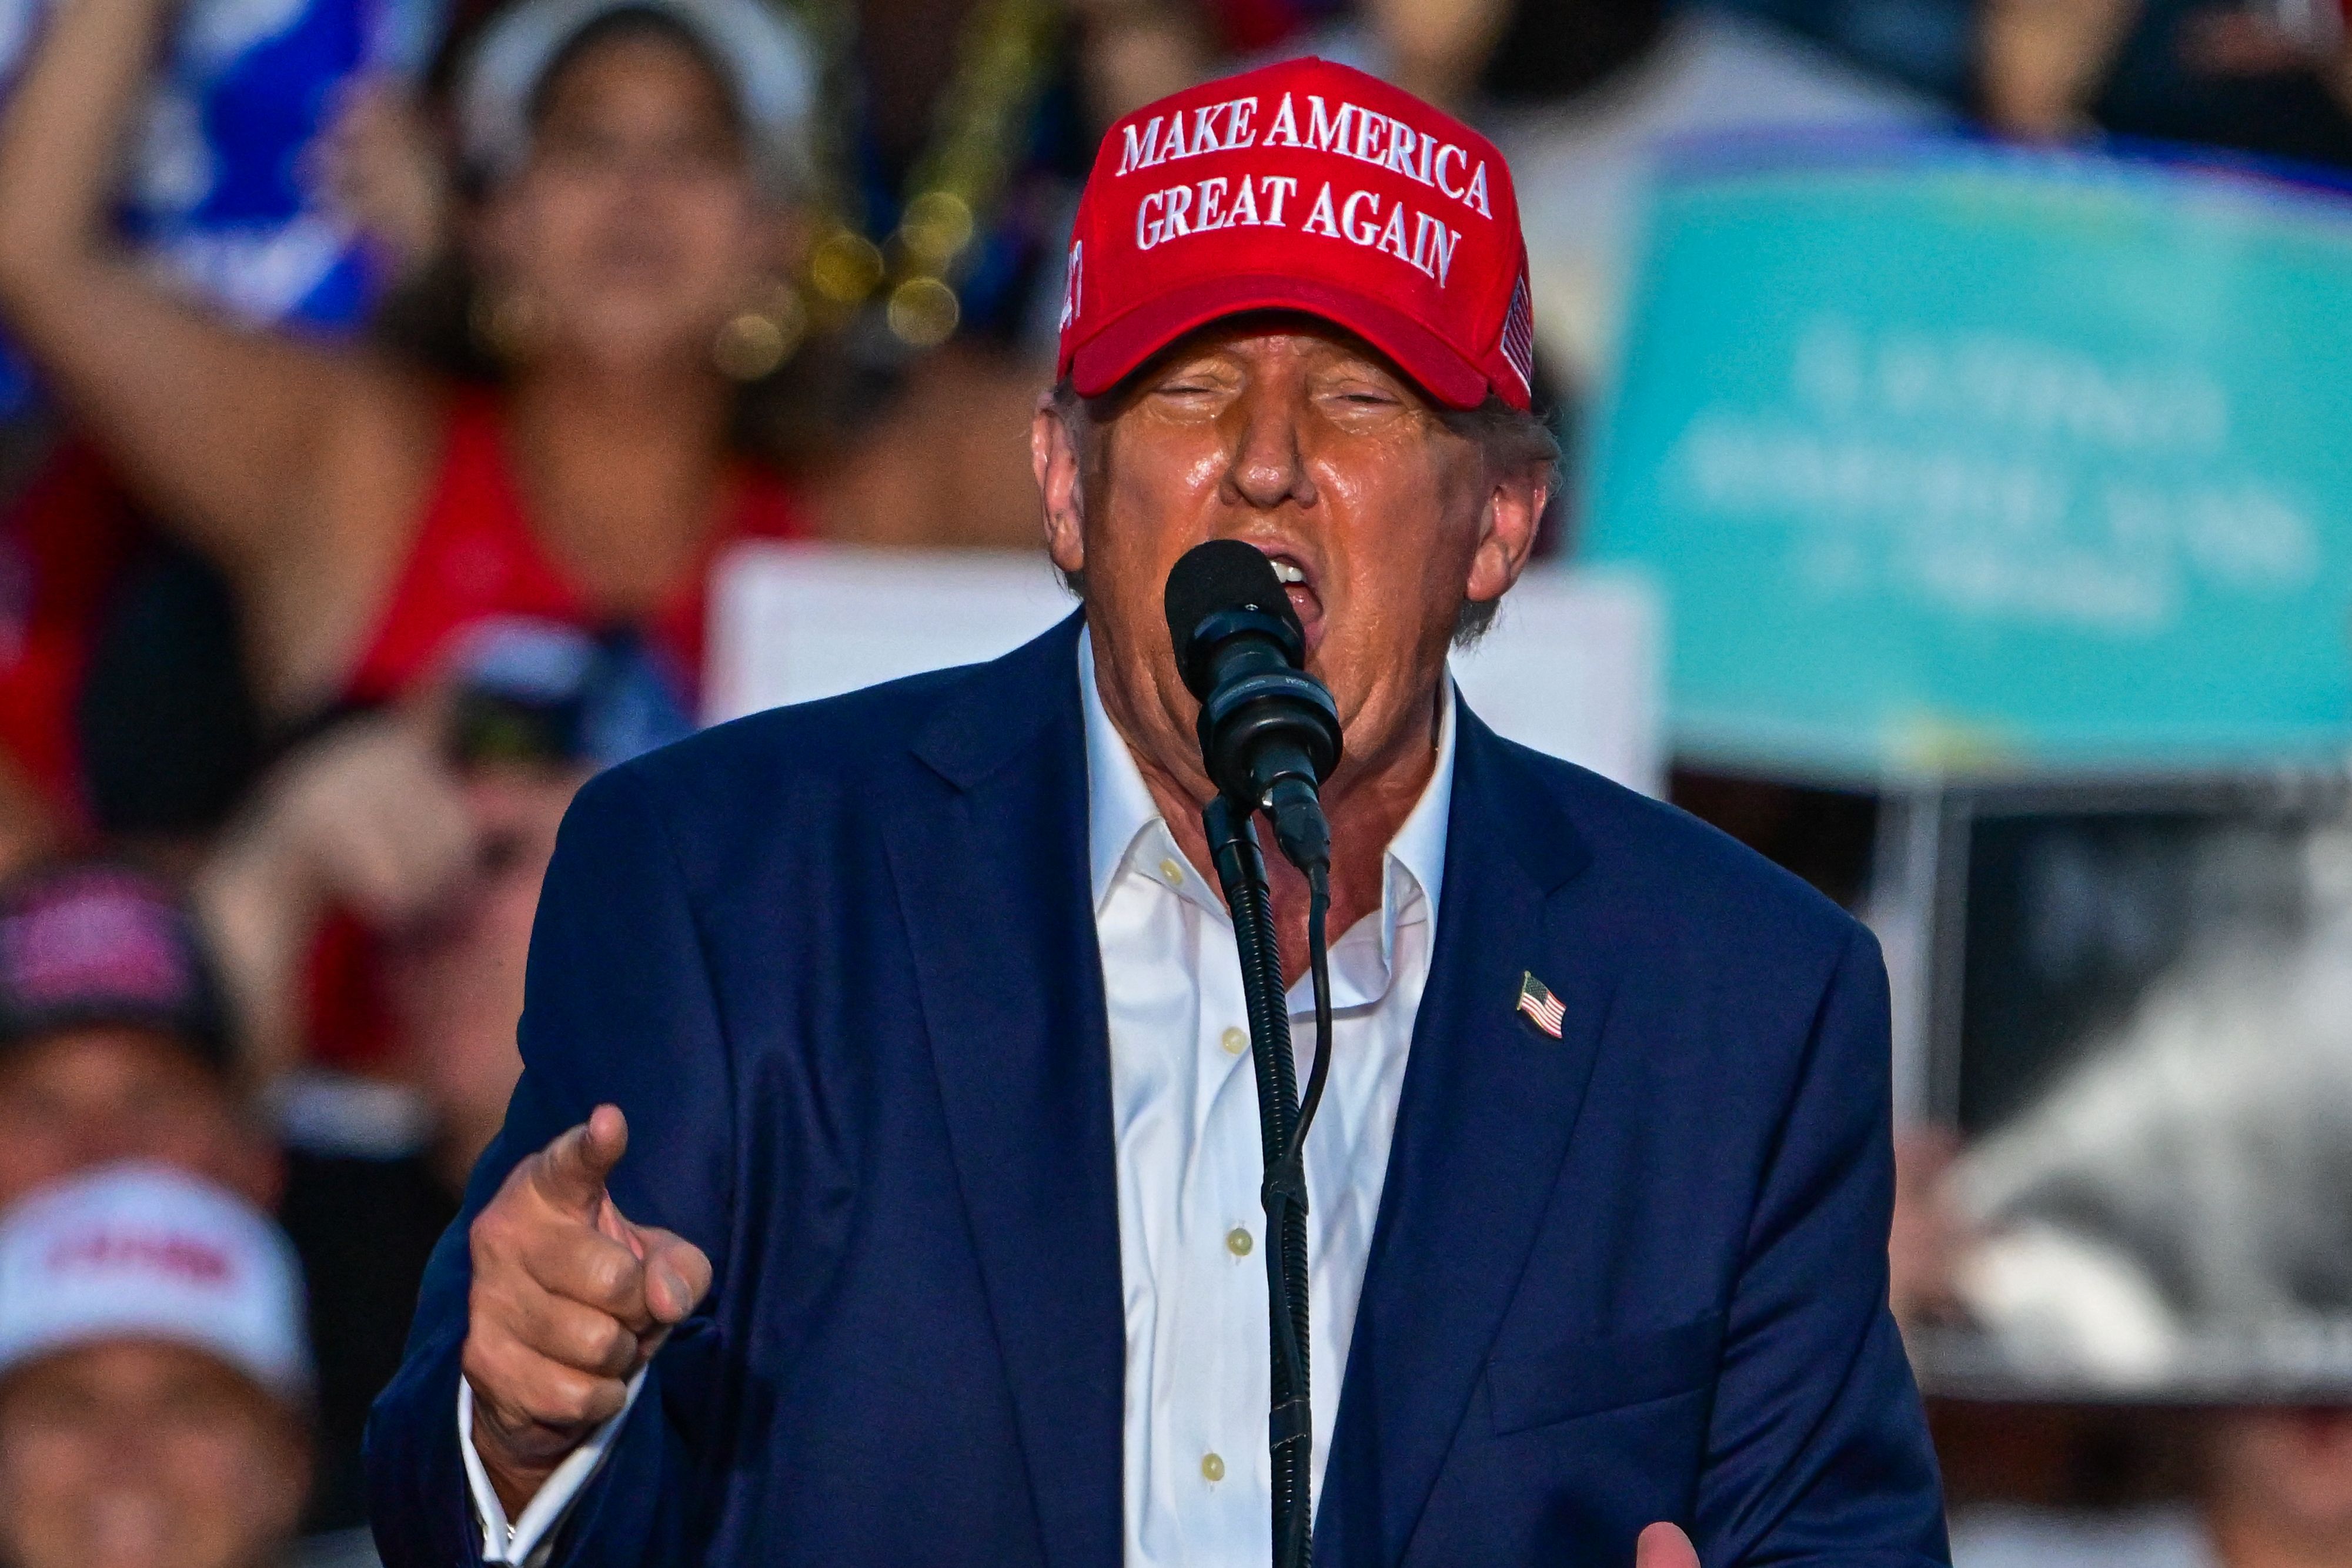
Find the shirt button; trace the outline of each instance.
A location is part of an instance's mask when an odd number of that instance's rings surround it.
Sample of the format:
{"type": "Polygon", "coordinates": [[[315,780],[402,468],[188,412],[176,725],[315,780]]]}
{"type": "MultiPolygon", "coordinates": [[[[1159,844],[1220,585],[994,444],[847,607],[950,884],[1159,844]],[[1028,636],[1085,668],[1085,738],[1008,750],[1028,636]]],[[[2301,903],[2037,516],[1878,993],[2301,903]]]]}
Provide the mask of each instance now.
{"type": "Polygon", "coordinates": [[[1223,1480],[1225,1473],[1225,1463],[1218,1454],[1210,1451],[1202,1458],[1200,1469],[1204,1480],[1213,1483],[1223,1480]]]}
{"type": "Polygon", "coordinates": [[[1230,1055],[1239,1055],[1248,1049],[1249,1043],[1248,1036],[1241,1028],[1229,1027],[1223,1031],[1221,1041],[1223,1050],[1230,1055]]]}
{"type": "Polygon", "coordinates": [[[1246,1228],[1237,1227],[1228,1231],[1224,1241],[1229,1249],[1236,1258],[1248,1256],[1254,1248],[1254,1239],[1246,1228]]]}
{"type": "Polygon", "coordinates": [[[1160,870],[1171,886],[1181,886],[1186,878],[1184,869],[1173,857],[1164,858],[1160,863],[1160,870]]]}

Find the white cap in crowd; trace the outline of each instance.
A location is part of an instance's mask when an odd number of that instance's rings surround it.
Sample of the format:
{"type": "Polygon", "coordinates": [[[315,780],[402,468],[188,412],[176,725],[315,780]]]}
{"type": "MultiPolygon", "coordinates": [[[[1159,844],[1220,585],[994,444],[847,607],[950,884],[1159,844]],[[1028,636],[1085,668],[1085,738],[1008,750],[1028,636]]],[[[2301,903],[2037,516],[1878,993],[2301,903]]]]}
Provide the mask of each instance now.
{"type": "Polygon", "coordinates": [[[224,1189],[163,1166],[138,1162],[117,1165],[44,1188],[0,1217],[0,1374],[53,1352],[123,1339],[164,1341],[207,1352],[289,1404],[306,1404],[312,1381],[299,1264],[289,1242],[268,1217],[224,1189]]]}
{"type": "Polygon", "coordinates": [[[494,179],[503,179],[520,167],[529,148],[530,102],[548,67],[575,36],[605,16],[625,10],[656,12],[682,26],[703,46],[730,78],[765,175],[788,192],[806,176],[808,124],[816,102],[816,69],[813,52],[799,24],[780,7],[761,0],[519,0],[488,24],[465,65],[456,95],[462,148],[469,163],[494,179]]]}

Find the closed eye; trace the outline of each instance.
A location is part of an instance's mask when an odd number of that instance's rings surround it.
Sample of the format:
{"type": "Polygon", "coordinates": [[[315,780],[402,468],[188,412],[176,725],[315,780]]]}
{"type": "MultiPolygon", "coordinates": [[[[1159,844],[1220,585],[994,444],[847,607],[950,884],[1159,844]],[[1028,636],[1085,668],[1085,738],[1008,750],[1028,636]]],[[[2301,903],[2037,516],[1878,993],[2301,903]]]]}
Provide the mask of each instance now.
{"type": "Polygon", "coordinates": [[[1360,414],[1384,413],[1400,409],[1404,406],[1401,399],[1374,388],[1330,392],[1325,396],[1325,405],[1336,413],[1360,414]]]}

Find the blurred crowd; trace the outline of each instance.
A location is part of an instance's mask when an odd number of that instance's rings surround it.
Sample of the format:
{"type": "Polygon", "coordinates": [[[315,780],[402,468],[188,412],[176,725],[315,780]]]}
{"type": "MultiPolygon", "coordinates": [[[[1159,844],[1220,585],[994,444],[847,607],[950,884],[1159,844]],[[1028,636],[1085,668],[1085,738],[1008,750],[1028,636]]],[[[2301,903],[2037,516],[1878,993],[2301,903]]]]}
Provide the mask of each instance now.
{"type": "MultiPolygon", "coordinates": [[[[1487,128],[1518,169],[1537,285],[1543,396],[1570,453],[1603,382],[1648,160],[1674,139],[1800,128],[1959,128],[2033,140],[2162,139],[2328,168],[2352,165],[2352,42],[2335,0],[0,0],[0,1563],[11,1568],[222,1568],[368,1560],[358,1468],[366,1404],[396,1364],[418,1278],[512,1087],[526,939],[559,818],[590,772],[689,731],[700,712],[706,587],[732,545],[801,538],[881,546],[1031,548],[1037,524],[1023,434],[1051,363],[1065,232],[1101,126],[1166,90],[1280,53],[1319,52],[1382,74],[1487,128]]],[[[2352,1564],[2352,1419],[2285,1402],[2134,1415],[1939,1409],[1958,1502],[1964,1563],[2352,1564]]],[[[2000,1152],[1909,1140],[1895,1248],[1896,1307],[1915,1328],[2001,1307],[2001,1250],[2035,1245],[2037,1215],[2096,1208],[2123,1230],[2162,1225],[2062,1168],[2060,1129],[2026,1129],[2000,1152]]],[[[2092,1086],[2070,1112],[2108,1129],[2137,1115],[2159,1162],[2199,1115],[2092,1086]]],[[[2128,1354],[2133,1288],[2092,1251],[2074,1265],[2113,1310],[2093,1338],[2128,1354]]],[[[1690,780],[1685,795],[1811,872],[1759,807],[1690,780]]],[[[2268,1112],[2208,1140],[2219,1182],[2260,1155],[2268,1112]]],[[[2352,1267],[2341,1215],[2312,1244],[2338,1270],[2352,1267]]],[[[2320,995],[2294,1026],[2326,1029],[2352,1013],[2320,995]]],[[[2175,1016],[2148,1024],[2153,1053],[2199,1030],[2175,1016]]],[[[1546,547],[1573,552],[1572,506],[1546,547]]]]}

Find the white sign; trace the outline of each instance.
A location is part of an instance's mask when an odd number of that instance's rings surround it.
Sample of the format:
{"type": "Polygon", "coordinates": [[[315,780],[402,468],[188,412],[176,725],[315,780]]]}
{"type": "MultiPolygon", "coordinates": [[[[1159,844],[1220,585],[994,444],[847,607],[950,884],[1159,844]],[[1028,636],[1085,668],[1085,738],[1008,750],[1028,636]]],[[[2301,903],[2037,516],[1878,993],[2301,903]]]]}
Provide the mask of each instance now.
{"type": "MultiPolygon", "coordinates": [[[[923,671],[995,658],[1070,614],[1076,604],[1042,555],[1021,552],[881,551],[823,546],[760,544],[739,548],[721,564],[713,598],[706,719],[717,722],[771,706],[815,700],[923,671]]],[[[1475,647],[1454,655],[1454,673],[1469,706],[1505,736],[1655,795],[1663,787],[1661,630],[1654,599],[1634,576],[1544,567],[1529,572],[1507,598],[1495,629],[1475,647]]]]}

